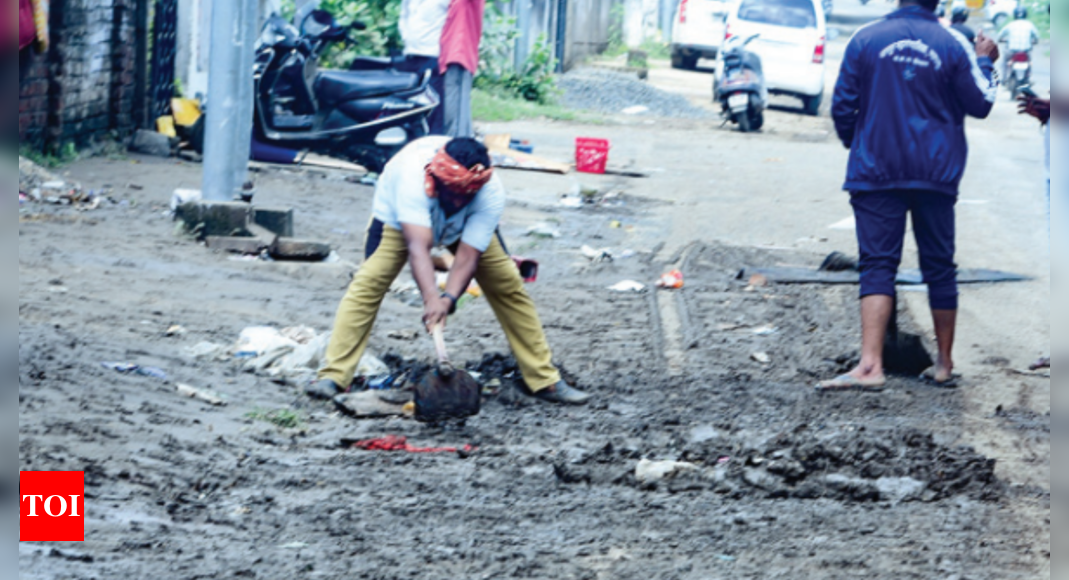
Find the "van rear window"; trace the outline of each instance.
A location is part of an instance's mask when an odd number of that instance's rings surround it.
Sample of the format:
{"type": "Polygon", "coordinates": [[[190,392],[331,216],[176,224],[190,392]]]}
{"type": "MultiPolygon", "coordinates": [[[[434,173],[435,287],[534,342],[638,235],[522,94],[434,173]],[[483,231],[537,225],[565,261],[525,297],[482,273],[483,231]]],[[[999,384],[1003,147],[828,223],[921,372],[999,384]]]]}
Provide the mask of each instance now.
{"type": "Polygon", "coordinates": [[[817,28],[817,17],[814,5],[811,0],[743,0],[738,13],[741,20],[764,24],[802,29],[807,28],[817,28]]]}

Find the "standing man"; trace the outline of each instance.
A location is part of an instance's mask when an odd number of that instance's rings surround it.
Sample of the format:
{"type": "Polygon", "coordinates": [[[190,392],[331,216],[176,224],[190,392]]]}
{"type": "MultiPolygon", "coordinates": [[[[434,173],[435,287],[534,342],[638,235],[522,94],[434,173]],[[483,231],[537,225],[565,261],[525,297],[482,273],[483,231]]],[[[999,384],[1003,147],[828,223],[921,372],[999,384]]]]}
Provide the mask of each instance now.
{"type": "MultiPolygon", "coordinates": [[[[1046,171],[1047,185],[1048,219],[1049,220],[1050,186],[1050,132],[1051,100],[1038,98],[1033,96],[1022,95],[1019,99],[1019,112],[1033,117],[1040,121],[1044,130],[1046,146],[1046,171]]],[[[1042,357],[1030,366],[1031,371],[1050,367],[1050,357],[1042,357]]]]}
{"type": "Polygon", "coordinates": [[[472,82],[479,65],[479,47],[482,35],[485,0],[451,0],[441,39],[441,53],[439,59],[439,70],[444,76],[444,120],[446,135],[453,137],[474,137],[471,103],[472,82]]]}
{"type": "Polygon", "coordinates": [[[373,204],[373,220],[367,235],[364,260],[339,308],[319,381],[309,386],[306,393],[315,398],[330,398],[349,386],[366,347],[382,301],[407,261],[424,301],[423,321],[429,331],[446,321],[473,278],[477,280],[506,335],[530,393],[549,403],[584,405],[591,397],[567,384],[552,363],[552,355],[534,305],[523,284],[518,268],[509,256],[496,229],[505,206],[504,186],[493,172],[486,147],[471,138],[426,137],[407,145],[386,167],[378,183],[373,204]],[[451,248],[456,258],[443,293],[437,288],[430,250],[440,246],[451,248]]]}
{"type": "Polygon", "coordinates": [[[880,21],[859,30],[848,45],[834,97],[832,112],[840,139],[851,152],[845,189],[850,192],[857,225],[861,272],[862,357],[859,366],[847,374],[819,385],[822,390],[882,389],[886,381],[883,366],[884,339],[895,302],[895,282],[902,255],[907,218],[911,213],[924,279],[927,284],[939,348],[938,362],[926,375],[931,381],[946,386],[952,379],[952,354],[958,305],[955,253],[955,205],[968,154],[964,125],[966,116],[987,118],[997,97],[997,84],[993,79],[993,63],[998,57],[998,45],[981,33],[974,49],[960,34],[942,26],[935,15],[937,0],[900,0],[900,9],[880,21]]]}
{"type": "MultiPolygon", "coordinates": [[[[400,33],[404,43],[405,60],[402,69],[422,75],[428,71],[432,72],[431,85],[441,98],[443,94],[443,77],[439,69],[439,59],[442,33],[445,23],[450,0],[403,0],[399,24],[400,33]]],[[[444,135],[444,125],[443,106],[439,105],[431,114],[429,121],[430,135],[444,135]]]]}

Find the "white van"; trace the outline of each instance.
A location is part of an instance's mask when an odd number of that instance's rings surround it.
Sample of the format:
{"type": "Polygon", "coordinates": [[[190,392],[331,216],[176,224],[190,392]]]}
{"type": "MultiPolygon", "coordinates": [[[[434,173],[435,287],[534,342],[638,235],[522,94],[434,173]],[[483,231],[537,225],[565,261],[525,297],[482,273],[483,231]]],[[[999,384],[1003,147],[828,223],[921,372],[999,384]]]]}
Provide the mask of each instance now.
{"type": "Polygon", "coordinates": [[[677,69],[694,70],[700,58],[711,59],[716,58],[725,33],[725,19],[731,8],[730,2],[719,0],[680,0],[677,6],[672,32],[672,38],[670,42],[672,66],[677,69]]]}
{"type": "MultiPolygon", "coordinates": [[[[747,47],[761,57],[765,79],[770,94],[789,95],[802,99],[805,111],[809,115],[818,115],[824,97],[825,77],[826,22],[821,0],[741,0],[734,8],[727,19],[725,37],[737,35],[745,38],[757,34],[761,36],[747,47]]],[[[721,66],[717,66],[717,74],[720,79],[721,66]]]]}

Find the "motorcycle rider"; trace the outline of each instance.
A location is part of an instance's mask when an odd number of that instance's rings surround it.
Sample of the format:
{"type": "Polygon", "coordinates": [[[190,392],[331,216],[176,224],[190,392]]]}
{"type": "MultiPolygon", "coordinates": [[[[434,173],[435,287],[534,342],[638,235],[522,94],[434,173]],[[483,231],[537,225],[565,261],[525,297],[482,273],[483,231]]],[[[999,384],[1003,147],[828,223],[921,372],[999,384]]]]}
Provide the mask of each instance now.
{"type": "Polygon", "coordinates": [[[951,28],[964,35],[970,44],[975,44],[976,38],[976,34],[974,30],[966,24],[969,19],[970,15],[968,8],[959,6],[952,9],[951,24],[951,28]]]}
{"type": "Polygon", "coordinates": [[[1002,60],[1002,69],[1003,79],[1008,79],[1009,67],[1015,55],[1022,53],[1030,54],[1032,50],[1040,41],[1040,35],[1038,29],[1029,19],[1029,13],[1027,7],[1020,6],[1014,10],[1015,20],[1004,27],[997,39],[999,43],[1006,44],[1007,48],[1002,60]]]}

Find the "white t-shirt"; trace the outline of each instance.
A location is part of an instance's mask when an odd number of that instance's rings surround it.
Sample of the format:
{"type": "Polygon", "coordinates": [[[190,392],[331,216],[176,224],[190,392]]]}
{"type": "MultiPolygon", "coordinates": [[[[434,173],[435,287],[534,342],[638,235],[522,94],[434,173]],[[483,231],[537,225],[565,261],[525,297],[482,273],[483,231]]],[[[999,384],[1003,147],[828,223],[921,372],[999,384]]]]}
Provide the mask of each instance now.
{"type": "Polygon", "coordinates": [[[1027,52],[1032,50],[1035,45],[1039,42],[1040,36],[1037,28],[1031,21],[1025,20],[1015,20],[1007,25],[1001,32],[999,36],[1000,42],[1005,42],[1010,52],[1027,52]]]}
{"type": "Polygon", "coordinates": [[[440,42],[450,2],[449,0],[403,0],[399,24],[399,28],[404,44],[404,54],[417,56],[438,57],[440,53],[440,42]]]}
{"type": "Polygon", "coordinates": [[[401,223],[433,229],[435,246],[450,246],[460,241],[484,253],[493,239],[505,207],[505,192],[499,177],[495,174],[487,185],[475,195],[474,200],[454,215],[448,217],[440,207],[439,198],[429,198],[425,191],[425,169],[439,150],[450,141],[450,137],[432,136],[414,141],[399,152],[385,167],[377,185],[372,212],[374,218],[397,230],[401,230],[401,223]]]}

